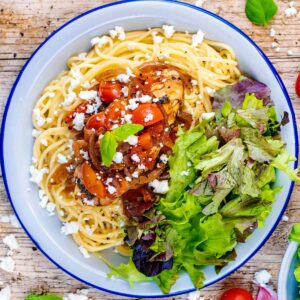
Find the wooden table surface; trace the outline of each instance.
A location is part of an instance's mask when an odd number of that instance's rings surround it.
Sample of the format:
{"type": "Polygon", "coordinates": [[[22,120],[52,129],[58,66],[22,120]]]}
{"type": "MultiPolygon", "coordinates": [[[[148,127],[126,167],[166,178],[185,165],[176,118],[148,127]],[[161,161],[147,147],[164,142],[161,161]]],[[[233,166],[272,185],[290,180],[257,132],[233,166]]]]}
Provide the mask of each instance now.
{"type": "MultiPolygon", "coordinates": [[[[91,0],[0,0],[0,105],[1,117],[10,90],[17,75],[26,61],[39,44],[53,31],[72,18],[85,11],[111,1],[91,0]]],[[[296,76],[300,70],[300,12],[296,17],[288,18],[284,17],[284,11],[288,6],[288,1],[277,0],[279,11],[276,17],[268,27],[260,27],[252,25],[247,19],[244,12],[245,0],[209,0],[204,4],[205,8],[227,19],[247,33],[264,51],[269,57],[282,77],[291,97],[297,117],[298,126],[300,123],[300,100],[296,97],[294,89],[296,76]],[[269,37],[269,30],[272,26],[276,31],[275,39],[281,49],[274,50],[271,46],[275,38],[269,37]],[[288,50],[292,50],[294,55],[288,56],[288,50]]],[[[30,292],[49,292],[61,295],[67,292],[73,292],[86,286],[72,278],[56,267],[38,251],[22,229],[15,228],[8,224],[0,223],[0,239],[9,234],[15,234],[20,246],[20,251],[13,256],[17,266],[12,274],[0,270],[0,288],[8,284],[12,287],[13,300],[22,300],[30,292]]],[[[255,293],[256,288],[253,282],[254,273],[261,269],[267,269],[272,275],[271,283],[277,288],[277,278],[282,258],[288,243],[287,237],[293,223],[300,221],[300,212],[299,205],[300,189],[297,185],[285,214],[290,218],[288,222],[281,222],[267,243],[249,262],[232,275],[216,284],[202,290],[201,296],[205,299],[217,299],[224,289],[240,286],[248,289],[255,293]]],[[[2,177],[0,177],[0,216],[12,213],[4,187],[2,177]]],[[[100,292],[95,289],[89,288],[89,294],[92,299],[103,299],[108,300],[125,298],[100,292]]],[[[6,255],[7,249],[0,240],[0,257],[6,255]]],[[[187,299],[187,295],[173,298],[176,299],[187,299]]],[[[300,0],[294,2],[300,11],[300,0]]]]}

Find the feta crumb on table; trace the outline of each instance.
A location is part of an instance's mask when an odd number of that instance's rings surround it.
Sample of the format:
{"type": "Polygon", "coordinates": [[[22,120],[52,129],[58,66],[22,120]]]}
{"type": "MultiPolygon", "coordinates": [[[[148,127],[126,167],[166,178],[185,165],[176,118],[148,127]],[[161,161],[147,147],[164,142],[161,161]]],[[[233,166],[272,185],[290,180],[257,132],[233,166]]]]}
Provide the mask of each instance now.
{"type": "Polygon", "coordinates": [[[15,268],[15,263],[13,259],[9,256],[4,257],[0,258],[1,262],[0,263],[0,268],[5,271],[8,272],[13,272],[15,268]]]}
{"type": "Polygon", "coordinates": [[[263,286],[264,285],[268,284],[270,280],[272,277],[272,275],[266,270],[262,270],[260,271],[255,273],[255,281],[259,284],[263,286]]]}
{"type": "Polygon", "coordinates": [[[12,234],[10,234],[6,236],[3,239],[3,243],[7,246],[8,246],[10,250],[17,250],[19,249],[19,245],[14,235],[12,234]]]}
{"type": "Polygon", "coordinates": [[[7,285],[7,286],[2,289],[1,288],[0,295],[0,300],[11,300],[11,290],[10,286],[7,285]]]}

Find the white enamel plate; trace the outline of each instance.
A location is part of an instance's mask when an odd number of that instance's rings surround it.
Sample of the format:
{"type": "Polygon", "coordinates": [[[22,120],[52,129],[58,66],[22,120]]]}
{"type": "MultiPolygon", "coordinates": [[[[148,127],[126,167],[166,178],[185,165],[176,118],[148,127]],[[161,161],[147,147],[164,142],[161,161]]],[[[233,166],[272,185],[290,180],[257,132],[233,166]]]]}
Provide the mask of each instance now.
{"type": "MultiPolygon", "coordinates": [[[[21,224],[28,235],[41,251],[56,265],[72,276],[85,283],[102,290],[126,296],[145,297],[161,297],[162,293],[155,283],[137,283],[133,289],[129,287],[128,283],[120,279],[107,279],[106,274],[109,270],[107,266],[95,257],[84,259],[70,236],[65,236],[60,233],[61,224],[56,217],[50,217],[39,205],[38,188],[30,183],[28,170],[31,163],[33,141],[31,117],[33,107],[44,87],[65,68],[67,59],[75,53],[84,52],[88,50],[91,38],[104,33],[118,24],[127,30],[145,29],[166,24],[174,25],[177,31],[195,32],[200,28],[208,38],[226,43],[234,49],[242,72],[247,74],[269,86],[272,92],[271,96],[275,104],[279,117],[285,110],[289,113],[291,122],[282,129],[282,136],[290,153],[297,156],[298,151],[296,122],[291,103],[286,90],[279,76],[267,58],[251,39],[231,24],[223,19],[209,12],[185,3],[169,1],[129,1],[109,4],[89,11],[72,20],[53,33],[34,53],[23,68],[14,85],[8,100],[3,119],[1,135],[1,161],[4,181],[10,201],[21,224]],[[26,191],[28,187],[32,188],[30,192],[26,191]]],[[[208,267],[204,269],[206,277],[205,286],[210,285],[227,276],[241,266],[256,253],[272,233],[280,219],[291,195],[293,184],[284,174],[278,173],[277,184],[283,186],[263,229],[258,229],[245,243],[237,246],[237,259],[226,266],[220,273],[216,274],[213,267],[208,267]]],[[[182,273],[169,295],[176,295],[192,291],[193,285],[186,273],[182,273]]],[[[104,255],[116,265],[125,259],[111,251],[106,251],[104,255]]]]}

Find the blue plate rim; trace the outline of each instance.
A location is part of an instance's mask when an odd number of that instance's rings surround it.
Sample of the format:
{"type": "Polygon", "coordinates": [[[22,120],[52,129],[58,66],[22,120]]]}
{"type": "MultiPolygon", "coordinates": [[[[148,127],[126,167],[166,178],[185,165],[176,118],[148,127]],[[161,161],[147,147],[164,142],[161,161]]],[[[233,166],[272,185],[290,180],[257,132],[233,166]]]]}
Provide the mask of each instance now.
{"type": "MultiPolygon", "coordinates": [[[[71,23],[82,17],[95,11],[103,9],[108,7],[121,5],[132,2],[150,2],[154,0],[124,0],[106,4],[89,10],[71,19],[56,30],[43,41],[35,50],[22,68],[15,81],[9,95],[3,115],[0,136],[0,158],[3,180],[7,195],[16,216],[22,227],[28,236],[40,251],[56,266],[72,277],[85,284],[92,287],[105,292],[127,297],[141,298],[159,298],[176,296],[195,291],[195,289],[190,289],[164,295],[139,295],[122,293],[100,287],[86,281],[73,274],[60,265],[55,261],[44,251],[27,230],[23,223],[22,223],[11,198],[5,171],[4,146],[3,142],[7,115],[14,92],[23,73],[32,59],[41,48],[56,34],[71,23]]],[[[291,112],[292,122],[295,134],[295,144],[296,160],[294,164],[294,168],[297,168],[299,146],[298,139],[298,132],[295,114],[292,103],[285,86],[280,76],[271,62],[261,49],[252,39],[236,26],[223,18],[209,11],[191,4],[173,0],[155,0],[157,2],[171,3],[188,7],[202,12],[220,21],[238,33],[255,47],[258,52],[267,64],[272,72],[283,92],[290,110],[291,112]]],[[[204,286],[203,288],[212,285],[230,275],[251,259],[255,255],[271,236],[280,221],[283,214],[289,202],[292,192],[293,192],[294,182],[291,181],[289,191],[283,208],[280,213],[278,218],[266,237],[248,257],[244,260],[233,270],[229,271],[220,278],[204,286]]]]}

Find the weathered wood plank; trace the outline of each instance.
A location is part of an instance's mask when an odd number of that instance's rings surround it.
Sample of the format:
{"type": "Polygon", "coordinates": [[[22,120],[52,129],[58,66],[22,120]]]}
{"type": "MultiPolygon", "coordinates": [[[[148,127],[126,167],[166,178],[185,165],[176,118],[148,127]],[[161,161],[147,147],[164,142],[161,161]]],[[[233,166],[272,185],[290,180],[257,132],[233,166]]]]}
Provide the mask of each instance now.
{"type": "MultiPolygon", "coordinates": [[[[92,0],[86,1],[74,0],[70,1],[50,0],[0,0],[0,115],[2,116],[5,103],[13,83],[18,73],[31,54],[42,41],[54,30],[75,16],[87,10],[112,1],[100,1],[92,0]]],[[[204,7],[227,19],[251,36],[270,58],[281,75],[292,99],[298,122],[300,125],[300,101],[296,97],[294,89],[295,78],[300,69],[300,14],[296,17],[288,19],[284,17],[284,9],[288,7],[288,1],[277,1],[280,9],[278,14],[269,27],[262,27],[254,26],[247,20],[243,10],[244,2],[236,0],[210,0],[205,3],[204,7]],[[269,34],[270,26],[276,30],[275,39],[281,49],[278,53],[270,45],[274,40],[269,34]],[[293,55],[288,57],[287,50],[293,50],[293,55]]],[[[5,284],[11,284],[14,300],[23,300],[25,295],[32,291],[37,292],[48,291],[62,295],[67,292],[75,291],[84,286],[58,269],[43,256],[34,246],[22,229],[18,229],[6,224],[0,223],[0,239],[10,233],[15,234],[21,247],[19,252],[14,257],[16,264],[16,271],[11,274],[0,271],[0,280],[5,284]]],[[[287,245],[287,236],[292,224],[300,220],[300,204],[298,200],[300,196],[300,186],[296,187],[286,213],[289,217],[289,222],[281,222],[267,243],[249,262],[232,275],[218,283],[203,290],[202,295],[207,299],[217,299],[223,290],[230,287],[243,286],[255,292],[256,288],[252,281],[255,272],[261,269],[268,269],[273,276],[272,284],[277,287],[277,277],[281,261],[287,245]]],[[[0,216],[12,212],[5,193],[2,178],[0,178],[0,216]]],[[[125,299],[121,297],[102,293],[94,289],[90,289],[90,295],[92,299],[102,299],[106,300],[125,299]]],[[[0,242],[0,257],[6,254],[7,250],[0,242]]],[[[187,295],[173,298],[175,299],[187,299],[187,295]]]]}

